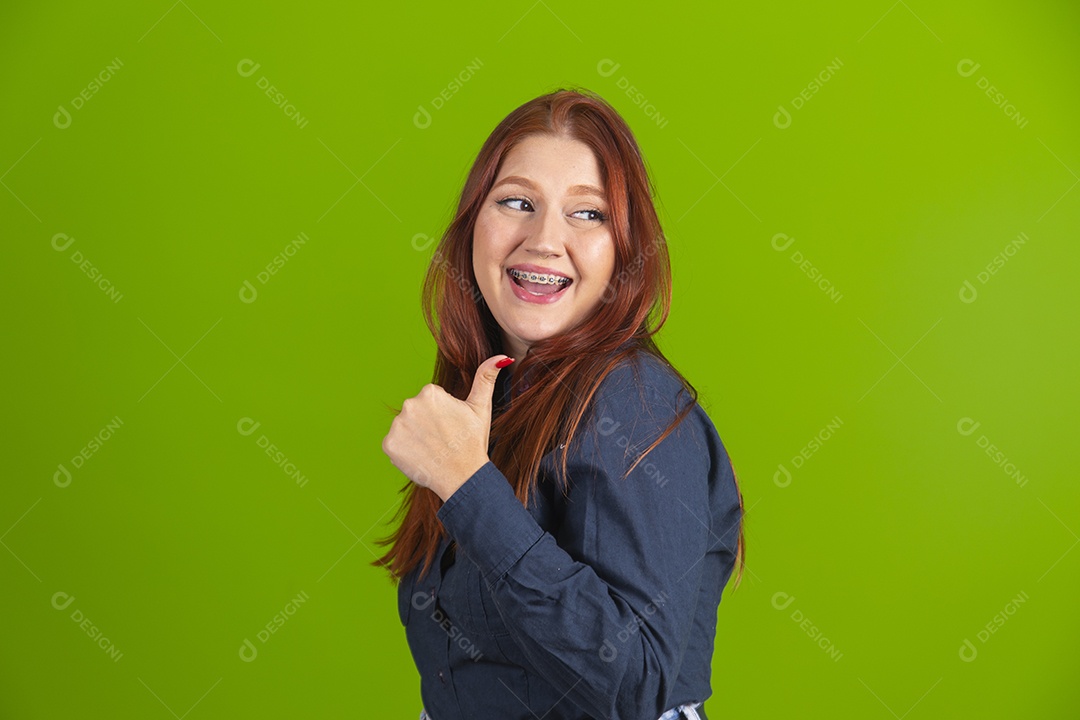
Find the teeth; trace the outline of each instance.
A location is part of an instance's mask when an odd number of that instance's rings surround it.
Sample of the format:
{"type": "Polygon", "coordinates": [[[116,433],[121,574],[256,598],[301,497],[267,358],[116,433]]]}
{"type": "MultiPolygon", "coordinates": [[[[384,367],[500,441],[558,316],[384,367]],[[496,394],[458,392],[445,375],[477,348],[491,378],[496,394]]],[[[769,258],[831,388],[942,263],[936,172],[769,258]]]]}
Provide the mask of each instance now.
{"type": "Polygon", "coordinates": [[[560,284],[564,285],[569,283],[570,279],[558,275],[528,272],[519,271],[515,269],[510,270],[512,276],[518,279],[525,280],[540,284],[560,284]]]}

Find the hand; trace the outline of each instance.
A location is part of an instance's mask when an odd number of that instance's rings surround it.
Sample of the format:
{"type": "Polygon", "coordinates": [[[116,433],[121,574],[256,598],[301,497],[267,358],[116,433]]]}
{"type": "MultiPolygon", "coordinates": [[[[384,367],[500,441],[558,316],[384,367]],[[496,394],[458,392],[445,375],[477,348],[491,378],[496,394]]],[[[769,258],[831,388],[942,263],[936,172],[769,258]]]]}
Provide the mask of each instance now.
{"type": "Polygon", "coordinates": [[[394,465],[416,484],[430,488],[445,501],[481,467],[490,460],[487,453],[491,423],[493,390],[499,369],[495,364],[508,357],[501,355],[488,358],[478,367],[470,394],[465,401],[458,400],[439,386],[431,383],[425,384],[418,395],[403,402],[401,411],[393,420],[389,431],[382,443],[382,449],[394,465]]]}

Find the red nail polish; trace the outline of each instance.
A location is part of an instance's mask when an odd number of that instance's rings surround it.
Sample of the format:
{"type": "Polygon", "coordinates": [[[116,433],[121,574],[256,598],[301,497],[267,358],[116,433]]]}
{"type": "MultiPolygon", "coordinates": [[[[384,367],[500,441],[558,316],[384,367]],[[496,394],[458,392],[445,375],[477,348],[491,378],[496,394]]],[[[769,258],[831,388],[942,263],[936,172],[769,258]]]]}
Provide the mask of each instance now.
{"type": "Polygon", "coordinates": [[[515,361],[515,358],[511,357],[507,357],[497,362],[495,366],[500,369],[506,367],[515,361]]]}

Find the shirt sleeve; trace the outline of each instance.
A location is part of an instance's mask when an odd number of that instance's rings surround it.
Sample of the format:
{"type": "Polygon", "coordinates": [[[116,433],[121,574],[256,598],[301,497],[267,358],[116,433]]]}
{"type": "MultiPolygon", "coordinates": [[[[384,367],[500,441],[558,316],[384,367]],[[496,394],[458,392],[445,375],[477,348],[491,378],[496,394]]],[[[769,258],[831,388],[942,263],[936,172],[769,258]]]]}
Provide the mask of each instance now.
{"type": "Polygon", "coordinates": [[[507,629],[538,672],[587,714],[612,720],[655,720],[669,705],[693,624],[706,553],[716,536],[710,527],[709,486],[710,457],[702,417],[693,411],[623,479],[624,472],[660,435],[676,416],[670,400],[650,385],[642,386],[646,407],[635,386],[596,402],[589,429],[583,423],[573,441],[582,448],[568,460],[571,490],[558,540],[543,529],[516,497],[504,474],[490,461],[476,471],[440,508],[437,516],[465,554],[478,566],[507,629]]]}

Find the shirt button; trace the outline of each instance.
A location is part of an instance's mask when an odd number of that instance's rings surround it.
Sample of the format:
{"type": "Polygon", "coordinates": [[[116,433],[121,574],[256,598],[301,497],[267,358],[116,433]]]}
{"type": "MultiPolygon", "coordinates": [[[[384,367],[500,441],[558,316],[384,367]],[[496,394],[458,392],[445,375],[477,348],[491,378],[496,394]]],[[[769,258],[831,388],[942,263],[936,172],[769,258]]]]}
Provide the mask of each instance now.
{"type": "Polygon", "coordinates": [[[429,594],[433,597],[431,598],[435,598],[435,590],[434,586],[433,586],[429,588],[429,594]]]}
{"type": "Polygon", "coordinates": [[[438,670],[438,676],[440,680],[444,685],[446,683],[445,679],[444,674],[442,670],[438,670]]]}

